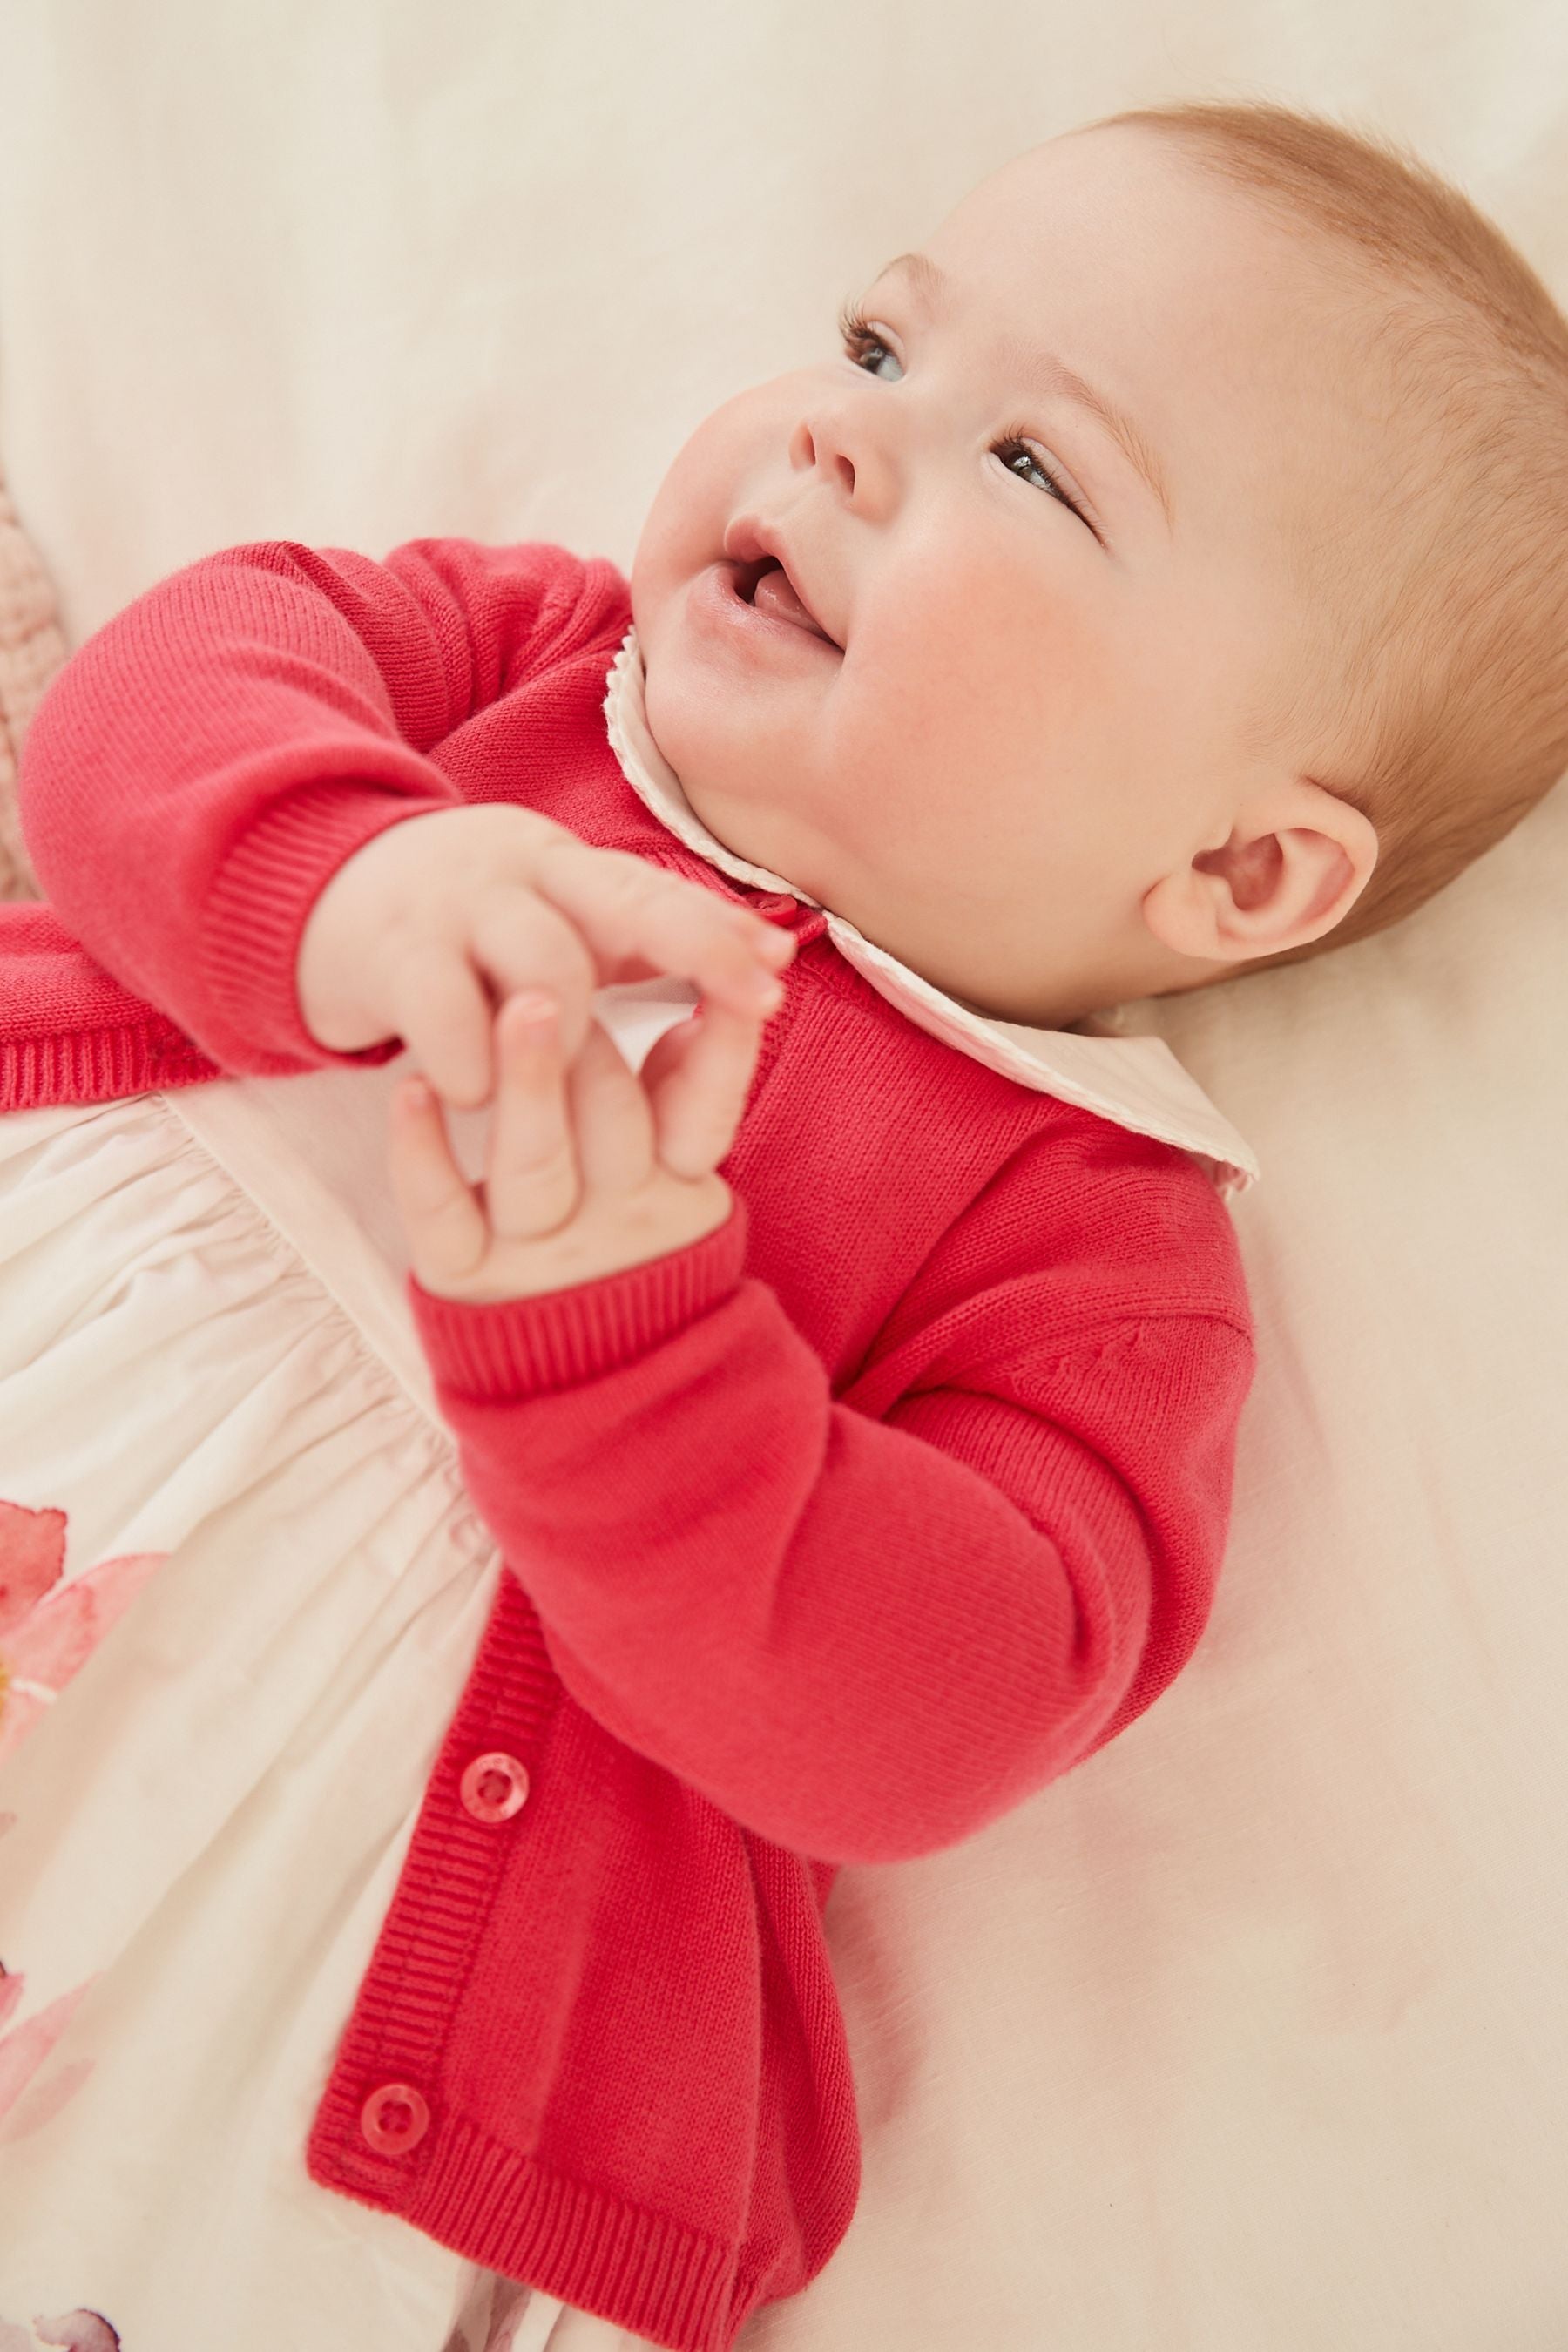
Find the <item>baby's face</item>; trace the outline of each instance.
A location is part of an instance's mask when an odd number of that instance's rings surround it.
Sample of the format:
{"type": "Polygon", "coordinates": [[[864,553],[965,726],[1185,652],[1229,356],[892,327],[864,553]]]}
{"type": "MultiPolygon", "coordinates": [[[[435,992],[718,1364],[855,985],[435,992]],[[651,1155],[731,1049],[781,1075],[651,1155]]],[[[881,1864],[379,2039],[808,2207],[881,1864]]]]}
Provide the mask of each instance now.
{"type": "Polygon", "coordinates": [[[653,734],[704,824],[733,852],[795,883],[948,993],[1000,1018],[1061,1026],[1091,1008],[1212,976],[1151,929],[1150,894],[1170,874],[1196,892],[1222,887],[1191,864],[1273,803],[1289,764],[1260,765],[1242,749],[1238,721],[1248,694],[1288,660],[1296,622],[1289,548],[1324,501],[1357,497],[1354,436],[1339,414],[1334,290],[1302,244],[1134,126],[1065,137],[1012,162],[973,191],[923,245],[928,268],[886,268],[860,299],[868,332],[846,348],[826,325],[821,360],[731,399],[696,429],[659,488],[639,541],[630,582],[653,734]],[[744,602],[731,562],[748,520],[775,537],[822,637],[744,602]]]}

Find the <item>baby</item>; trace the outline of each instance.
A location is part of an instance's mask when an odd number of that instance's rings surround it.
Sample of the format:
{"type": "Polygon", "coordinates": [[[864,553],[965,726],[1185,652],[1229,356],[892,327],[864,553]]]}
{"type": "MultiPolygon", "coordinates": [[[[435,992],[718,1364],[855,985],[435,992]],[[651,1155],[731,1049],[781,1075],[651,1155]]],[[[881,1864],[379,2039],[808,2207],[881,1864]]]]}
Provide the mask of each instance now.
{"type": "Polygon", "coordinates": [[[1142,1714],[1193,1654],[1219,1575],[1254,1339],[1226,1193],[1255,1173],[1248,1150],[1158,1042],[1102,1035],[1100,1011],[1305,958],[1400,919],[1508,831],[1568,765],[1568,326],[1499,234],[1419,165],[1281,108],[1151,109],[1054,140],[997,171],[843,317],[841,349],[725,404],[677,455],[623,578],[556,547],[416,541],[384,560],[280,542],[226,551],[163,583],[79,649],[38,710],[21,773],[25,835],[50,904],[1,929],[0,1277],[0,1634],[13,1645],[4,1960],[27,1982],[26,2146],[0,2151],[0,2313],[90,2308],[135,2352],[376,2343],[379,2352],[603,2352],[627,2342],[727,2352],[752,2312],[816,2277],[848,2228],[859,2179],[853,2083],[820,1922],[837,1866],[940,1852],[1047,1786],[1142,1714]],[[392,1074],[390,1166],[415,1326],[464,1484],[342,1306],[351,1278],[256,1212],[189,1089],[213,1076],[374,1069],[407,1051],[417,1075],[392,1074]],[[117,1349],[136,1444],[81,1402],[84,1368],[117,1349]],[[464,1174],[446,1117],[489,1105],[483,1184],[464,1174]],[[122,1633],[63,1687],[134,1591],[122,1633]]]}

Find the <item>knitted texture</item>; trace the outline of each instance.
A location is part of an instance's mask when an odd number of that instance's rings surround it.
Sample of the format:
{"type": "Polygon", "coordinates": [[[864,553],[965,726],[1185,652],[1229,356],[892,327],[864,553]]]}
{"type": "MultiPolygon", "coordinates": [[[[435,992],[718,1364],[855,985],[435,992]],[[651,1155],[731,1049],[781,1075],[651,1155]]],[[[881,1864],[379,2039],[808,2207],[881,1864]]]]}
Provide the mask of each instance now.
{"type": "MultiPolygon", "coordinates": [[[[849,2227],[860,2177],[854,2087],[821,1917],[837,1865],[915,1859],[970,1837],[1094,1753],[1148,1707],[1189,1658],[1207,1620],[1226,1545],[1237,1423],[1254,1370],[1252,1327],[1235,1232],[1208,1177],[1188,1154],[1006,1077],[925,1033],[864,982],[809,913],[723,1173],[733,1213],[689,1247],[570,1290],[476,1307],[407,1292],[468,1493],[508,1565],[310,2135],[311,2174],[490,2267],[682,2352],[727,2352],[752,2309],[805,2286],[849,2227]],[[499,1753],[528,1799],[504,1821],[482,1817],[463,1794],[476,1759],[499,1753]]],[[[313,898],[356,845],[420,812],[509,798],[784,920],[776,895],[734,886],[664,828],[620,772],[603,724],[604,681],[629,620],[623,576],[556,547],[440,540],[368,556],[271,542],[225,551],[160,584],[81,648],[44,695],[23,761],[22,801],[49,909],[1,909],[0,1101],[83,1099],[162,1051],[174,1082],[384,1058],[321,1049],[300,1024],[292,965],[313,898]]]]}

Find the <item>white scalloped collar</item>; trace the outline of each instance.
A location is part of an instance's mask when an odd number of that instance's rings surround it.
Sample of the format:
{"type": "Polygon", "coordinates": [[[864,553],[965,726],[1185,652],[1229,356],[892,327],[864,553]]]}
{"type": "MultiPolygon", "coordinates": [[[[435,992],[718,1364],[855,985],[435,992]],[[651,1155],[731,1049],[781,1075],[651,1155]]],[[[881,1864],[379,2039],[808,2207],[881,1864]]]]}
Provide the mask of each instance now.
{"type": "Polygon", "coordinates": [[[604,707],[610,743],[630,784],[652,813],[689,847],[735,880],[792,896],[825,913],[827,934],[839,953],[882,995],[921,1029],[1017,1083],[1079,1106],[1131,1129],[1186,1149],[1202,1160],[1222,1197],[1247,1191],[1261,1178],[1255,1154],[1175,1057],[1164,1040],[1152,1036],[1116,1037],[1026,1026],[978,1014],[934,987],[787,879],[734,856],[703,826],[648,730],[644,697],[644,667],[635,628],[628,629],[608,677],[604,707]]]}

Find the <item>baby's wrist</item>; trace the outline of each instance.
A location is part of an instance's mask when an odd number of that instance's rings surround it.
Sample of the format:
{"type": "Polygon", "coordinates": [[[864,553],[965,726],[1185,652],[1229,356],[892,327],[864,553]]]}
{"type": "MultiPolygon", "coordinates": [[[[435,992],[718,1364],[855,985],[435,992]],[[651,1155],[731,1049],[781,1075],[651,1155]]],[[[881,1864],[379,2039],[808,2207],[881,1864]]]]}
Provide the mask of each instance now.
{"type": "Polygon", "coordinates": [[[301,1024],[316,1044],[330,1052],[354,1053],[385,1042],[395,1034],[375,994],[376,942],[383,938],[396,906],[396,894],[388,887],[381,859],[374,855],[393,824],[353,849],[318,892],[301,930],[295,966],[295,991],[301,1024]]]}

